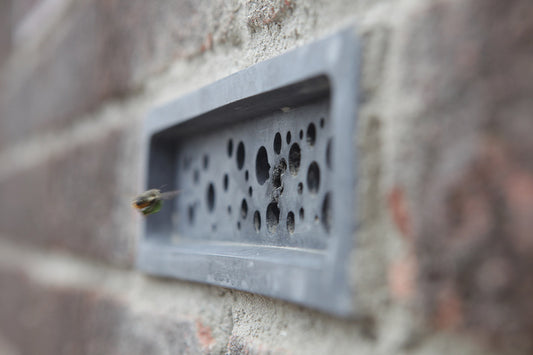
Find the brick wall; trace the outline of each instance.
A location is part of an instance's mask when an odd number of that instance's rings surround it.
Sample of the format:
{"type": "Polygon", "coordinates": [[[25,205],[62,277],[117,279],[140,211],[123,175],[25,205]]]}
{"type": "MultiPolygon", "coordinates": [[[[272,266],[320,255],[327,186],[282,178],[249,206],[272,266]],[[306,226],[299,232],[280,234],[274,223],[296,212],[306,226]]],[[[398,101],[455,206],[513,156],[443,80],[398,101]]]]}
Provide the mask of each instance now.
{"type": "Polygon", "coordinates": [[[533,350],[533,145],[530,135],[533,130],[533,4],[528,0],[407,0],[307,1],[291,0],[231,1],[51,0],[19,1],[0,1],[0,315],[0,354],[184,354],[355,353],[383,354],[488,353],[526,354],[533,350]],[[134,257],[140,216],[130,208],[130,199],[138,190],[140,126],[149,108],[334,31],[348,24],[355,25],[364,43],[357,145],[361,158],[358,184],[361,227],[357,236],[358,247],[351,259],[361,317],[346,320],[266,297],[206,285],[146,276],[134,270],[134,257]]]}

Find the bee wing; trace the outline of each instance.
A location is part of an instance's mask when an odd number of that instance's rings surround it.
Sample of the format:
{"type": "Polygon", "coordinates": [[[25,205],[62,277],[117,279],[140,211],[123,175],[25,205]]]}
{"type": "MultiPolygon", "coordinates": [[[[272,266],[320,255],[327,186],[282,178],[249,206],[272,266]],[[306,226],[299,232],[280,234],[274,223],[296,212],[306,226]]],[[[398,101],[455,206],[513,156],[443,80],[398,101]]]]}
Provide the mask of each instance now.
{"type": "Polygon", "coordinates": [[[174,197],[180,193],[182,191],[180,190],[174,190],[176,191],[172,191],[161,193],[160,196],[161,199],[170,199],[174,197]]]}

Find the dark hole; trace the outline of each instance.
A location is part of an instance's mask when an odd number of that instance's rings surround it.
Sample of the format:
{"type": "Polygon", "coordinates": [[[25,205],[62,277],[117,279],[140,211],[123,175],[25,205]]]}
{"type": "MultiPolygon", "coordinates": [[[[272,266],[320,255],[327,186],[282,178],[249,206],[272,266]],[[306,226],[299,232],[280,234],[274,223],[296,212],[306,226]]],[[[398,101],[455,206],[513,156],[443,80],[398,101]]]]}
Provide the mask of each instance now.
{"type": "Polygon", "coordinates": [[[303,183],[299,182],[301,183],[298,183],[297,188],[298,194],[302,194],[303,192],[303,183]]]}
{"type": "Polygon", "coordinates": [[[207,205],[209,212],[212,212],[214,210],[215,204],[215,189],[213,183],[210,183],[208,186],[206,199],[207,201],[207,205]]]}
{"type": "Polygon", "coordinates": [[[331,221],[332,217],[331,210],[331,197],[330,199],[331,194],[328,192],[325,196],[323,201],[321,210],[322,216],[322,223],[326,231],[329,233],[331,226],[331,221]]]}
{"type": "Polygon", "coordinates": [[[289,132],[291,131],[287,132],[286,136],[286,140],[287,144],[290,144],[291,140],[291,132],[289,132]]]}
{"type": "Polygon", "coordinates": [[[275,188],[277,188],[281,187],[281,177],[287,169],[287,165],[285,159],[281,159],[279,163],[274,167],[273,172],[273,178],[272,183],[275,188]]]}
{"type": "Polygon", "coordinates": [[[261,219],[259,211],[255,211],[254,214],[254,225],[256,232],[259,232],[261,228],[261,219]]]}
{"type": "Polygon", "coordinates": [[[239,220],[237,223],[237,229],[240,230],[241,228],[241,224],[239,220]]]}
{"type": "Polygon", "coordinates": [[[229,179],[228,174],[225,174],[223,180],[223,185],[224,191],[227,191],[229,183],[229,179]]]}
{"type": "Polygon", "coordinates": [[[251,186],[250,185],[248,192],[249,192],[249,196],[251,197],[253,193],[253,190],[251,186]]]}
{"type": "Polygon", "coordinates": [[[316,138],[316,128],[314,124],[312,122],[308,127],[307,129],[306,136],[307,143],[312,146],[315,144],[316,138]]]}
{"type": "Polygon", "coordinates": [[[300,130],[299,133],[299,138],[302,139],[303,139],[303,130],[300,130]]]}
{"type": "Polygon", "coordinates": [[[268,230],[273,234],[276,230],[277,226],[279,223],[280,210],[276,202],[272,202],[267,206],[266,217],[268,230]]]}
{"type": "Polygon", "coordinates": [[[318,192],[320,183],[320,172],[318,164],[316,162],[312,162],[308,169],[307,174],[307,184],[308,188],[311,193],[315,194],[318,192]]]}
{"type": "Polygon", "coordinates": [[[282,140],[280,132],[276,133],[274,140],[273,147],[276,154],[280,154],[281,150],[282,140]]]}
{"type": "Polygon", "coordinates": [[[304,208],[302,208],[304,207],[300,208],[299,212],[299,216],[300,220],[304,220],[304,208]]]}
{"type": "Polygon", "coordinates": [[[242,169],[244,165],[245,155],[245,150],[243,142],[241,141],[238,145],[236,154],[237,164],[238,169],[240,170],[242,169]]]}
{"type": "Polygon", "coordinates": [[[245,181],[248,181],[249,177],[249,173],[247,169],[245,172],[245,181]]]}
{"type": "Polygon", "coordinates": [[[323,128],[325,124],[325,120],[326,119],[322,118],[320,120],[320,128],[323,128]]]}
{"type": "Polygon", "coordinates": [[[188,208],[188,218],[189,224],[193,224],[194,222],[195,214],[195,210],[194,205],[189,205],[188,208]]]}
{"type": "Polygon", "coordinates": [[[268,162],[268,157],[266,149],[264,146],[261,146],[258,151],[256,158],[256,174],[257,180],[260,185],[263,185],[265,182],[269,177],[269,172],[270,166],[268,162]]]}
{"type": "Polygon", "coordinates": [[[295,217],[293,212],[292,211],[288,213],[287,218],[287,229],[290,234],[293,234],[295,230],[295,217]]]}
{"type": "Polygon", "coordinates": [[[229,139],[227,145],[227,153],[229,157],[231,157],[233,152],[233,143],[232,139],[229,139]]]}
{"type": "Polygon", "coordinates": [[[232,210],[231,206],[229,204],[227,207],[228,214],[231,214],[232,210]]]}
{"type": "Polygon", "coordinates": [[[301,157],[301,151],[299,145],[295,142],[291,147],[289,153],[289,169],[292,175],[297,175],[298,171],[300,167],[301,157]]]}
{"type": "Polygon", "coordinates": [[[331,155],[332,145],[332,141],[333,140],[329,139],[327,144],[326,151],[326,164],[329,169],[332,169],[332,159],[331,155]]]}
{"type": "Polygon", "coordinates": [[[206,155],[204,155],[203,160],[203,167],[205,171],[208,167],[209,163],[209,157],[206,155]]]}
{"type": "Polygon", "coordinates": [[[244,220],[247,216],[248,208],[247,203],[245,199],[243,199],[241,205],[241,216],[244,220]]]}

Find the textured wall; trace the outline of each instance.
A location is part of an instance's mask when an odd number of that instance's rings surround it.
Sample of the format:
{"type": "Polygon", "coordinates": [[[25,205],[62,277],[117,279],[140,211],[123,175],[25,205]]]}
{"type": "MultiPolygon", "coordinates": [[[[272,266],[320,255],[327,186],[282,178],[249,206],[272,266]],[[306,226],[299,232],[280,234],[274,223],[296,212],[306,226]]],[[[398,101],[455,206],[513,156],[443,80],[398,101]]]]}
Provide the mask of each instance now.
{"type": "Polygon", "coordinates": [[[533,140],[533,3],[528,0],[378,0],[143,1],[139,0],[8,0],[0,2],[0,299],[0,354],[186,354],[350,353],[379,354],[492,353],[524,354],[533,352],[533,140]],[[211,286],[145,276],[133,268],[139,216],[128,205],[138,186],[140,125],[149,108],[350,24],[356,27],[364,44],[358,134],[354,148],[360,151],[359,204],[360,228],[350,266],[361,312],[357,319],[341,319],[266,297],[211,286]]]}

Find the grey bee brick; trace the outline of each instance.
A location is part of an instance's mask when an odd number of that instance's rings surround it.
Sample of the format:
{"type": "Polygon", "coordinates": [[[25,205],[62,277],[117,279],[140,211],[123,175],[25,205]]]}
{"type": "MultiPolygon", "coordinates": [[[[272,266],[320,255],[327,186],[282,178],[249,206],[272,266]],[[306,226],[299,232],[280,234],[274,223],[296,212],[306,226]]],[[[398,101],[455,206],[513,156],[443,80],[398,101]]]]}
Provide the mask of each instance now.
{"type": "Polygon", "coordinates": [[[415,286],[417,295],[429,321],[438,328],[468,330],[493,343],[511,345],[514,349],[531,350],[533,325],[533,277],[531,272],[533,256],[533,142],[531,138],[533,103],[533,47],[530,42],[533,37],[533,4],[530,0],[500,1],[473,0],[469,1],[437,1],[411,15],[403,53],[404,71],[402,90],[421,102],[417,111],[403,117],[409,136],[403,143],[397,185],[390,195],[392,214],[400,231],[415,250],[413,265],[418,278],[415,286]]]}
{"type": "Polygon", "coordinates": [[[103,135],[101,139],[72,148],[64,153],[25,170],[16,173],[0,181],[0,195],[3,201],[10,201],[0,205],[0,234],[15,241],[68,250],[87,256],[123,265],[131,263],[131,236],[119,237],[118,228],[121,224],[134,223],[135,211],[131,210],[131,219],[115,222],[114,215],[116,209],[130,209],[129,200],[116,194],[119,184],[117,172],[117,161],[126,131],[113,131],[103,135]]]}

